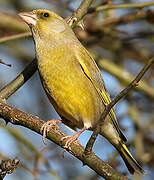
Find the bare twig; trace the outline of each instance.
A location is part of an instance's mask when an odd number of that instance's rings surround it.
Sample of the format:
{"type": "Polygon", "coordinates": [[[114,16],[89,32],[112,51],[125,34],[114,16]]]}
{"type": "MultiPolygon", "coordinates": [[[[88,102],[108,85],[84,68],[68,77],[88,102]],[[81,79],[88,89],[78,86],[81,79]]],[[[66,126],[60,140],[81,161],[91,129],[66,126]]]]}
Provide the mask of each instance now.
{"type": "Polygon", "coordinates": [[[73,28],[80,22],[83,17],[87,14],[88,10],[88,9],[94,0],[83,0],[78,8],[72,15],[67,22],[68,22],[69,25],[73,28]]]}
{"type": "Polygon", "coordinates": [[[31,36],[31,32],[23,32],[25,33],[15,34],[17,35],[12,35],[5,37],[1,37],[0,39],[0,43],[3,43],[9,41],[18,39],[31,36]]]}
{"type": "MultiPolygon", "coordinates": [[[[100,68],[108,72],[118,79],[122,85],[123,85],[127,86],[135,77],[133,76],[123,68],[119,66],[107,59],[104,59],[98,58],[98,61],[97,62],[100,68]]],[[[135,89],[136,90],[142,93],[143,93],[150,98],[154,99],[154,92],[153,87],[148,84],[145,80],[141,80],[140,82],[140,86],[136,86],[135,89]]]]}
{"type": "Polygon", "coordinates": [[[11,67],[11,64],[8,64],[4,62],[4,61],[0,59],[0,63],[5,65],[11,67]]]}
{"type": "Polygon", "coordinates": [[[112,5],[114,4],[100,6],[95,8],[89,8],[88,13],[103,11],[109,10],[112,9],[120,9],[125,8],[123,9],[130,8],[141,8],[148,7],[154,5],[154,1],[150,1],[152,2],[139,3],[127,4],[120,4],[112,5]]]}
{"type": "Polygon", "coordinates": [[[0,180],[3,180],[6,174],[12,174],[15,170],[17,167],[19,163],[19,159],[17,158],[16,158],[12,160],[11,159],[3,160],[1,161],[0,166],[1,171],[0,174],[0,180]]]}
{"type": "Polygon", "coordinates": [[[34,59],[19,75],[12,81],[3,88],[0,92],[0,99],[6,99],[8,98],[17,90],[32,76],[37,69],[37,66],[36,59],[34,59]]]}
{"type": "Polygon", "coordinates": [[[76,17],[78,20],[79,21],[87,14],[88,10],[88,9],[91,5],[94,0],[83,0],[78,8],[72,15],[72,17],[76,17]]]}
{"type": "Polygon", "coordinates": [[[124,15],[121,17],[111,17],[104,20],[101,24],[101,26],[105,27],[111,25],[111,26],[120,24],[124,23],[128,23],[134,21],[134,20],[145,19],[147,18],[147,20],[150,14],[152,15],[152,12],[151,14],[149,10],[147,11],[142,11],[129,14],[124,15]]]}
{"type": "Polygon", "coordinates": [[[103,122],[107,115],[116,103],[127,94],[131,90],[135,87],[139,85],[140,84],[138,84],[140,80],[147,71],[152,65],[154,62],[154,57],[152,58],[148,61],[148,62],[143,68],[133,81],[123,90],[119,93],[111,103],[106,106],[104,112],[102,114],[97,127],[96,129],[91,136],[86,146],[85,151],[85,155],[89,155],[89,154],[92,150],[92,148],[96,139],[98,134],[99,134],[101,126],[102,126],[102,122],[103,122]]]}

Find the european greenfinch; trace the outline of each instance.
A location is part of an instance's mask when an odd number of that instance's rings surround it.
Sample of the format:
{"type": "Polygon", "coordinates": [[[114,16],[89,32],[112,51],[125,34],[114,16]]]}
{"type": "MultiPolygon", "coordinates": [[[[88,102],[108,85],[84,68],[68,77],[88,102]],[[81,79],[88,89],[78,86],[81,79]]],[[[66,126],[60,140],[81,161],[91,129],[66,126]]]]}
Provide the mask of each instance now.
{"type": "MultiPolygon", "coordinates": [[[[64,19],[55,13],[48,10],[33,10],[32,12],[20,13],[19,15],[30,27],[34,39],[39,72],[42,84],[51,103],[62,119],[63,123],[72,129],[80,128],[81,130],[72,136],[70,136],[66,142],[65,147],[69,147],[73,141],[77,139],[84,130],[94,130],[96,127],[106,105],[110,103],[110,98],[101,75],[100,71],[92,57],[79,41],[70,27],[64,19]]],[[[125,144],[126,140],[120,129],[113,108],[107,116],[102,125],[100,134],[106,138],[119,152],[125,163],[128,169],[132,175],[135,171],[137,172],[144,173],[144,171],[130,153],[125,144]]],[[[45,135],[49,130],[50,126],[60,122],[60,120],[50,120],[41,127],[45,135]]]]}

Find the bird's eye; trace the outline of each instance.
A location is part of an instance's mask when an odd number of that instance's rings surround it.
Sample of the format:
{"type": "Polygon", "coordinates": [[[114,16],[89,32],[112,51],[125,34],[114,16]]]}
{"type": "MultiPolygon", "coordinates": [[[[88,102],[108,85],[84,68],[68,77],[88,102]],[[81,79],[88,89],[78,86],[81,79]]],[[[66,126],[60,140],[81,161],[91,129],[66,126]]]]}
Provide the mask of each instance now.
{"type": "Polygon", "coordinates": [[[49,13],[45,12],[47,13],[43,13],[43,17],[47,18],[48,17],[50,16],[49,13]]]}

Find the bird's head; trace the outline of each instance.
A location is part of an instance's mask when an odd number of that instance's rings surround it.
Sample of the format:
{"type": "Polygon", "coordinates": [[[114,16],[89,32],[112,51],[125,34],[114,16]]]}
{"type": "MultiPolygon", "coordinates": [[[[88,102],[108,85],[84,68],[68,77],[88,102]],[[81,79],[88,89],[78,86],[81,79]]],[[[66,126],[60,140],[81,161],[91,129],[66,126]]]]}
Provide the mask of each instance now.
{"type": "Polygon", "coordinates": [[[29,25],[32,30],[35,39],[35,36],[40,36],[40,38],[45,36],[48,37],[51,35],[56,35],[60,33],[66,31],[64,30],[68,29],[68,26],[64,19],[53,12],[48,10],[47,10],[37,9],[39,10],[34,10],[30,12],[19,13],[19,15],[23,20],[25,22],[29,25]]]}

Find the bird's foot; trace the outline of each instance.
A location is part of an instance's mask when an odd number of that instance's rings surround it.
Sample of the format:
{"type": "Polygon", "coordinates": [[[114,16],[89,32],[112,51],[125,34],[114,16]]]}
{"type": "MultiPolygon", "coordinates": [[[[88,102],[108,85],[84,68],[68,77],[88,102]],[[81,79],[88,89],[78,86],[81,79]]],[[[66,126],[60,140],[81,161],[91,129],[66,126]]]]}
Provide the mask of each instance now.
{"type": "Polygon", "coordinates": [[[69,136],[69,135],[62,138],[61,137],[61,141],[66,140],[65,147],[64,145],[64,150],[67,149],[71,150],[71,147],[70,147],[73,142],[77,140],[78,136],[77,133],[72,136],[69,136]]]}
{"type": "Polygon", "coordinates": [[[73,136],[66,136],[62,138],[61,139],[62,142],[63,140],[67,139],[64,147],[65,150],[68,149],[72,150],[71,149],[71,147],[70,147],[73,142],[77,140],[81,133],[85,130],[86,130],[86,128],[82,128],[79,132],[75,133],[73,136]]]}
{"type": "Polygon", "coordinates": [[[40,132],[43,136],[43,142],[45,145],[45,138],[48,133],[49,132],[51,127],[56,127],[54,126],[58,123],[62,123],[62,121],[60,120],[52,119],[54,120],[50,120],[43,124],[40,130],[40,132]]]}

